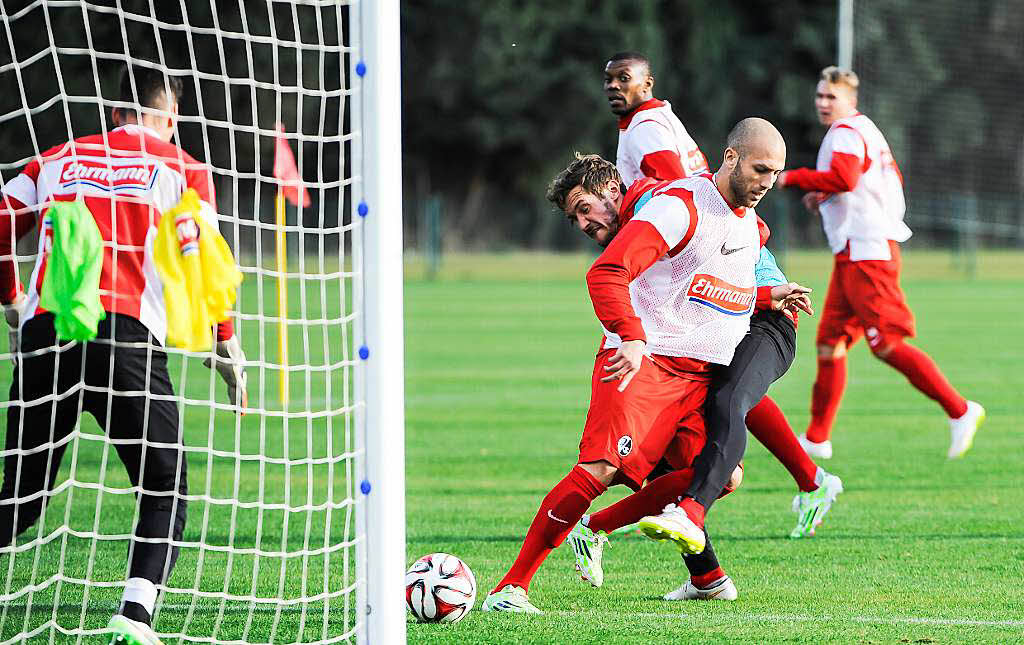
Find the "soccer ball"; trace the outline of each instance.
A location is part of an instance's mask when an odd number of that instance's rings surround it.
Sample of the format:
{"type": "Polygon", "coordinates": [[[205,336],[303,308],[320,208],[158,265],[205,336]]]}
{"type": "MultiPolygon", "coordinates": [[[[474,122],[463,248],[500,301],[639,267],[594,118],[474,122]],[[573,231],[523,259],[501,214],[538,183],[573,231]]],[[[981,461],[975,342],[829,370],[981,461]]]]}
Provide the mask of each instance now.
{"type": "Polygon", "coordinates": [[[431,623],[438,622],[455,623],[465,617],[472,608],[476,597],[476,583],[474,575],[467,565],[457,557],[446,553],[434,553],[420,557],[406,573],[406,600],[409,610],[418,621],[431,623]]]}

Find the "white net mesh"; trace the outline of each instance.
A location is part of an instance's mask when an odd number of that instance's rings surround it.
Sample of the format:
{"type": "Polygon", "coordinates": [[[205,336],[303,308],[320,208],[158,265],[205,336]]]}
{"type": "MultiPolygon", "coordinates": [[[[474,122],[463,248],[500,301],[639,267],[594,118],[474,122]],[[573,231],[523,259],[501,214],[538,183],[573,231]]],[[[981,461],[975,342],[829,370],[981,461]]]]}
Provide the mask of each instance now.
{"type": "Polygon", "coordinates": [[[1024,189],[1024,122],[1020,117],[1019,88],[1024,79],[1024,15],[1019,2],[998,0],[972,2],[913,0],[853,0],[853,68],[861,78],[860,109],[880,125],[905,176],[908,205],[907,220],[918,240],[969,247],[978,241],[1001,245],[1024,242],[1024,219],[1019,215],[1024,189]]]}
{"type": "MultiPolygon", "coordinates": [[[[334,642],[352,640],[363,625],[356,610],[357,413],[361,404],[355,397],[361,339],[360,218],[351,218],[351,159],[358,154],[358,116],[350,113],[356,11],[342,2],[133,0],[0,2],[0,174],[7,185],[29,161],[56,144],[111,129],[119,76],[127,61],[180,76],[185,82],[175,143],[213,170],[220,224],[244,275],[233,317],[247,357],[249,401],[245,416],[237,416],[215,371],[202,365],[207,355],[168,349],[168,365],[188,466],[188,517],[177,563],[157,601],[153,627],[165,638],[189,642],[334,642]],[[277,122],[283,123],[313,204],[301,212],[288,206],[286,274],[277,271],[275,197],[279,182],[272,175],[277,122]],[[278,287],[281,276],[287,279],[287,366],[279,350],[278,287]],[[287,372],[287,396],[281,391],[280,371],[287,372]]],[[[128,550],[138,511],[138,498],[106,429],[84,413],[76,432],[41,449],[67,446],[41,517],[10,546],[0,548],[0,643],[40,639],[63,642],[99,634],[119,604],[128,574],[128,550]]],[[[36,242],[24,238],[17,246],[23,283],[36,259],[36,242]]],[[[23,458],[16,437],[47,428],[8,428],[4,460],[23,458]]],[[[0,387],[11,383],[10,367],[0,369],[0,387]]],[[[21,402],[5,402],[4,413],[21,402]]],[[[92,388],[101,395],[117,388],[92,388]]]]}

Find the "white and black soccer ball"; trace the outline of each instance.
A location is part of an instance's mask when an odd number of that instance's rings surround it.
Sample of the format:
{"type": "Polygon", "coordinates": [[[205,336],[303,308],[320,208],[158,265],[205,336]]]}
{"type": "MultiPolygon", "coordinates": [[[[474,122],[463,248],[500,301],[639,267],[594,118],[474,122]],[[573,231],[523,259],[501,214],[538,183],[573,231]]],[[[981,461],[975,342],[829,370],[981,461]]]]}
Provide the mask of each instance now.
{"type": "Polygon", "coordinates": [[[418,621],[432,623],[440,622],[455,623],[465,617],[473,607],[476,596],[476,583],[474,575],[468,566],[456,556],[444,553],[433,553],[422,557],[413,564],[406,574],[406,600],[409,610],[418,621]]]}

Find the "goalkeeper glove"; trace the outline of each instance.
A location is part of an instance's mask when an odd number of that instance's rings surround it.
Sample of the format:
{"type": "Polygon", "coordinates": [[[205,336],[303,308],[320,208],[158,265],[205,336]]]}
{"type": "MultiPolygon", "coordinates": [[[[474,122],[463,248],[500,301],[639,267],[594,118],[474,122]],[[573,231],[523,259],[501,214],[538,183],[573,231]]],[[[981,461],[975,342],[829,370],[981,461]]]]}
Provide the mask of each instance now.
{"type": "Polygon", "coordinates": [[[9,338],[9,350],[11,354],[12,363],[17,364],[17,354],[19,346],[19,335],[20,321],[26,298],[25,293],[18,293],[17,297],[10,303],[2,305],[5,318],[9,326],[8,332],[9,338]]]}
{"type": "Polygon", "coordinates": [[[204,365],[209,368],[214,366],[226,384],[231,403],[239,407],[239,414],[244,415],[247,405],[246,376],[244,369],[246,359],[239,340],[237,334],[224,341],[217,341],[214,355],[204,361],[204,365]]]}

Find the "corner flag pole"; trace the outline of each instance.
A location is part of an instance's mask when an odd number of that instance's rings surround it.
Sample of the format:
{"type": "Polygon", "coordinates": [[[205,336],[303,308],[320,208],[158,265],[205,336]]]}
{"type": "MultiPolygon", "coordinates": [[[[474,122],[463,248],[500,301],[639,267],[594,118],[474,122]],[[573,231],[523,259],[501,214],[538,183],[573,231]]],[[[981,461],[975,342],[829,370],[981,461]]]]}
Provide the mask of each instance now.
{"type": "Polygon", "coordinates": [[[277,284],[278,324],[278,355],[280,364],[279,373],[279,394],[282,405],[287,408],[289,402],[288,353],[288,332],[287,327],[288,305],[287,282],[287,241],[285,229],[286,223],[286,212],[283,188],[279,185],[275,200],[276,224],[275,234],[276,240],[276,267],[278,274],[277,284]]]}
{"type": "Polygon", "coordinates": [[[287,256],[286,219],[285,200],[289,201],[299,209],[310,206],[311,200],[308,190],[304,186],[290,145],[284,136],[285,132],[283,124],[278,123],[275,150],[273,175],[279,181],[275,201],[276,265],[278,276],[277,285],[278,307],[278,353],[280,362],[279,379],[279,390],[281,403],[286,409],[289,401],[288,355],[288,335],[287,256]]]}

